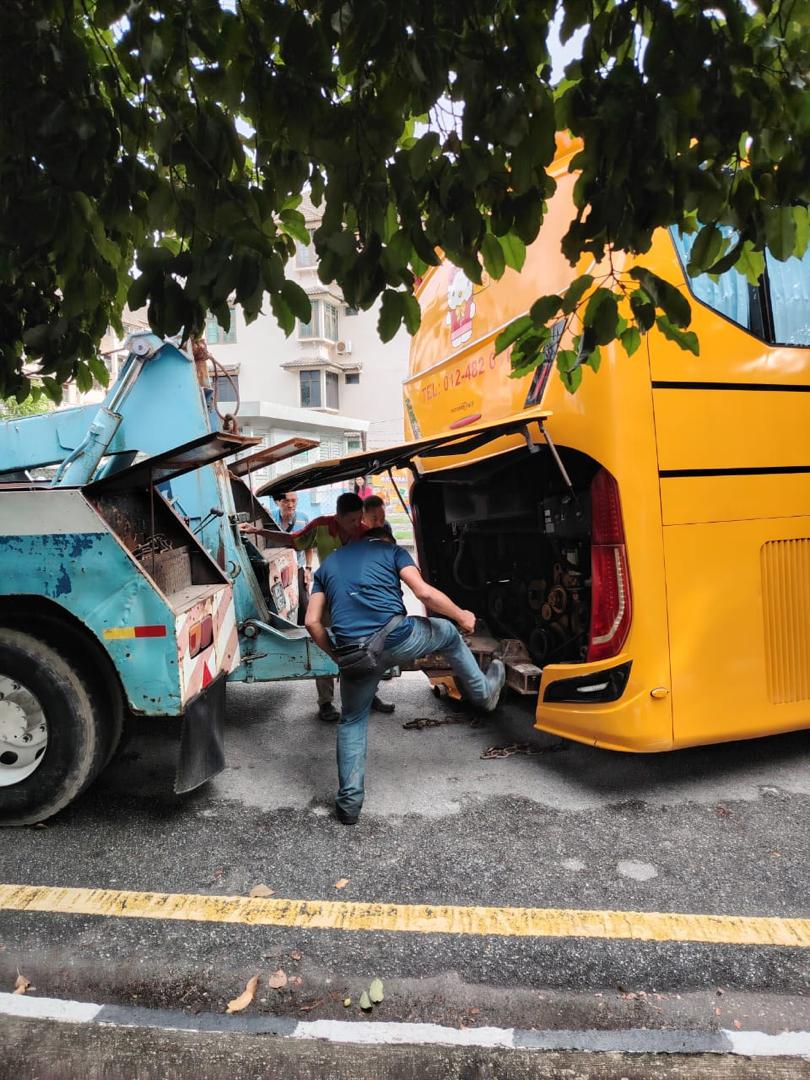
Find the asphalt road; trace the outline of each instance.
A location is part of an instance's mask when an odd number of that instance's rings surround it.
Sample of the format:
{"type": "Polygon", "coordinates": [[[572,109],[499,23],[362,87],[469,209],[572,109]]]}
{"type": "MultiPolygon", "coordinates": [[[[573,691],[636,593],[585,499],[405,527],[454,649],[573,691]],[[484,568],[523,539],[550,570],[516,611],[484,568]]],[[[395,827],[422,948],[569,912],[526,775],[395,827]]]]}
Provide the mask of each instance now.
{"type": "MultiPolygon", "coordinates": [[[[530,712],[514,697],[491,720],[477,721],[434,700],[422,675],[410,674],[382,688],[398,706],[395,715],[373,717],[365,808],[359,826],[347,829],[331,817],[335,778],[334,729],[317,720],[311,683],[230,687],[226,772],[197,792],[178,799],[171,791],[177,732],[163,724],[144,723],[106,773],[80,801],[43,827],[0,832],[0,882],[242,896],[262,883],[278,898],[806,917],[810,821],[810,732],[668,755],[615,755],[533,733],[530,712]],[[535,752],[482,760],[486,747],[528,743],[535,752]],[[417,717],[457,721],[410,731],[401,725],[417,717]]],[[[387,994],[374,1019],[547,1028],[810,1029],[810,958],[808,949],[664,942],[327,930],[0,911],[0,989],[11,989],[18,969],[46,996],[219,1013],[252,975],[282,969],[293,978],[283,990],[260,989],[251,1011],[307,1018],[359,1018],[355,1001],[373,976],[383,978],[387,994]]]]}

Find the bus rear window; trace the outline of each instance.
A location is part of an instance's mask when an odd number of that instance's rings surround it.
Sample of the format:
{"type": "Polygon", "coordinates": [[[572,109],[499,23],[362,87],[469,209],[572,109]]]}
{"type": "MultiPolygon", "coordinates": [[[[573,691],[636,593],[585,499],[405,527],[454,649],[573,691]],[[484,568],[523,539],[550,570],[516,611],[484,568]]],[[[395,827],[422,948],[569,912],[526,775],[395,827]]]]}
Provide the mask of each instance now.
{"type": "Polygon", "coordinates": [[[743,275],[734,269],[719,275],[701,274],[691,279],[685,271],[696,234],[682,234],[673,227],[671,233],[690,291],[697,300],[755,336],[773,344],[810,346],[810,248],[801,259],[793,257],[781,263],[766,251],[766,269],[757,286],[751,286],[743,275]]]}

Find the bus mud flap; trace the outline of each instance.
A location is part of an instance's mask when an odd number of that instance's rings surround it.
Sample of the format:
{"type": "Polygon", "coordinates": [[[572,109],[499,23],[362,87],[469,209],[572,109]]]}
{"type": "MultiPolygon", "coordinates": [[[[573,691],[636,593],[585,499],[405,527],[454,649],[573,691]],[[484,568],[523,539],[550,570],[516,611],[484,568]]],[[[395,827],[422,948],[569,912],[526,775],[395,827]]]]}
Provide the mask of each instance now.
{"type": "Polygon", "coordinates": [[[192,791],[223,770],[225,766],[224,741],[224,724],[226,676],[223,672],[202,692],[195,697],[187,707],[183,721],[179,756],[174,786],[176,794],[182,794],[192,791]]]}

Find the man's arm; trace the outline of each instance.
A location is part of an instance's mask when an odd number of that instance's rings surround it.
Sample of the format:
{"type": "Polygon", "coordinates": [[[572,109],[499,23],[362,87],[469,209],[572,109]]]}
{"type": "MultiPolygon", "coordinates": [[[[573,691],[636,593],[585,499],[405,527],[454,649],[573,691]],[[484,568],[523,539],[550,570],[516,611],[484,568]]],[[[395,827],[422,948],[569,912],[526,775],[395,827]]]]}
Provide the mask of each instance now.
{"type": "Polygon", "coordinates": [[[421,574],[416,566],[412,565],[403,568],[400,572],[400,578],[411,590],[427,609],[438,615],[444,616],[456,622],[463,632],[469,634],[474,633],[476,617],[473,612],[459,607],[444,593],[425,582],[421,574]]]}
{"type": "Polygon", "coordinates": [[[330,658],[335,659],[335,652],[323,621],[326,605],[325,596],[321,591],[311,595],[305,618],[305,627],[315,642],[330,658]]]}
{"type": "Polygon", "coordinates": [[[303,550],[309,552],[309,564],[311,565],[311,552],[315,545],[315,531],[308,525],[298,532],[290,533],[275,529],[268,529],[248,523],[240,525],[240,530],[247,535],[254,535],[261,536],[265,539],[269,546],[283,548],[292,548],[296,550],[303,550]]]}

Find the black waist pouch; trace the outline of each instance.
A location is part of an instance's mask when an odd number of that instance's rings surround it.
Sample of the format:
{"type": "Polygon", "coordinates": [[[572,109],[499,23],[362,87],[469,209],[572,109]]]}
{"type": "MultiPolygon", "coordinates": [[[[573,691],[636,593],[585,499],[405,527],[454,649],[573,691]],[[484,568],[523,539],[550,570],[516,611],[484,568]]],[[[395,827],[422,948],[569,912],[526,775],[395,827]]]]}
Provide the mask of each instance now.
{"type": "Polygon", "coordinates": [[[335,648],[336,660],[341,676],[347,678],[359,678],[379,673],[381,669],[381,659],[388,635],[404,621],[405,615],[399,614],[390,619],[379,631],[365,639],[360,639],[335,648]]]}

